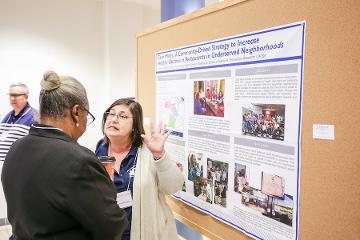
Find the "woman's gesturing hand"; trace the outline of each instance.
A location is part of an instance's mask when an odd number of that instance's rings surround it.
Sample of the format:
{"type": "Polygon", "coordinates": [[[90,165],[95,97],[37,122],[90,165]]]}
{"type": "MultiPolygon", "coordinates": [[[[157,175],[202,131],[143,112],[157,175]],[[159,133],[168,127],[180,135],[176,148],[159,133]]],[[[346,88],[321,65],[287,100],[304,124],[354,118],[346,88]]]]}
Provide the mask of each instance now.
{"type": "Polygon", "coordinates": [[[166,131],[166,124],[159,122],[157,129],[156,130],[155,125],[152,121],[150,124],[150,136],[148,135],[143,134],[141,135],[147,148],[151,151],[155,160],[160,159],[164,154],[165,153],[164,146],[166,140],[171,133],[171,131],[166,131]]]}

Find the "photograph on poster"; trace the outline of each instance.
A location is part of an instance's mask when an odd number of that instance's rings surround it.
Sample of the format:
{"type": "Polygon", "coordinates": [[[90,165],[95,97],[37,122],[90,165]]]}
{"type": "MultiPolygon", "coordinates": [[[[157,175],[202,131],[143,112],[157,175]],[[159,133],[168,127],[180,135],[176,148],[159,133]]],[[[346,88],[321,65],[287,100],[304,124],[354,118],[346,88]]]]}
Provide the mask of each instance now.
{"type": "Polygon", "coordinates": [[[220,117],[224,117],[224,100],[225,80],[212,80],[198,81],[194,81],[194,115],[202,115],[220,117]]]}
{"type": "Polygon", "coordinates": [[[196,177],[193,179],[194,185],[194,196],[206,202],[211,203],[213,202],[213,185],[212,181],[207,179],[208,178],[200,177],[196,177]]]}
{"type": "Polygon", "coordinates": [[[214,203],[223,207],[226,207],[226,202],[227,185],[221,183],[217,181],[214,181],[214,194],[215,192],[214,199],[214,203]]]}
{"type": "Polygon", "coordinates": [[[242,108],[242,134],[256,137],[272,139],[284,141],[285,123],[285,105],[277,104],[262,104],[252,103],[251,106],[245,107],[244,105],[242,108]]]}
{"type": "Polygon", "coordinates": [[[246,166],[241,164],[235,163],[234,180],[234,191],[238,193],[242,193],[244,190],[245,192],[248,187],[248,180],[246,174],[246,166]]]}
{"type": "Polygon", "coordinates": [[[215,186],[214,192],[215,194],[214,199],[214,203],[220,205],[224,207],[226,207],[226,193],[228,189],[228,163],[218,161],[208,158],[207,161],[207,179],[214,182],[214,188],[215,186]]]}
{"type": "Polygon", "coordinates": [[[190,151],[188,157],[188,180],[193,181],[193,178],[196,177],[203,177],[203,170],[202,157],[202,153],[198,153],[190,151]]]}
{"type": "Polygon", "coordinates": [[[293,214],[293,198],[291,195],[285,194],[284,195],[283,199],[279,198],[271,198],[271,200],[269,204],[271,204],[271,208],[270,206],[271,211],[267,211],[268,214],[266,216],[271,218],[275,220],[290,226],[292,226],[293,214]]]}
{"type": "Polygon", "coordinates": [[[265,194],[282,198],[284,197],[285,181],[283,178],[274,174],[273,174],[262,172],[261,183],[261,191],[265,194]]]}
{"type": "MultiPolygon", "coordinates": [[[[176,162],[177,167],[181,170],[182,173],[184,169],[184,168],[182,163],[180,163],[176,162]]],[[[184,181],[182,188],[182,191],[186,192],[186,185],[184,181]]]]}
{"type": "Polygon", "coordinates": [[[267,195],[262,193],[261,190],[257,189],[253,187],[249,186],[248,188],[241,193],[242,198],[241,199],[241,203],[245,205],[245,206],[255,210],[263,214],[266,214],[267,210],[267,202],[268,200],[267,195]]]}
{"type": "Polygon", "coordinates": [[[283,178],[274,174],[271,174],[262,172],[261,177],[261,189],[257,189],[249,185],[246,189],[243,189],[241,201],[242,204],[261,213],[262,215],[290,226],[292,226],[293,206],[293,197],[290,195],[284,193],[284,186],[285,182],[283,178]]]}

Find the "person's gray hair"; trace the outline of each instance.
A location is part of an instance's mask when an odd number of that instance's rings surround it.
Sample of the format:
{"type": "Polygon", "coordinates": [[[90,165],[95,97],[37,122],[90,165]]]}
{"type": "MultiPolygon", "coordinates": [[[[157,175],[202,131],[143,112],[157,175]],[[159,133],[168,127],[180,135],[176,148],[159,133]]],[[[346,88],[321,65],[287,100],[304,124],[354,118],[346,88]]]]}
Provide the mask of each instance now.
{"type": "Polygon", "coordinates": [[[57,75],[54,71],[48,71],[44,73],[44,74],[40,84],[41,88],[39,99],[40,113],[40,117],[44,116],[52,118],[60,118],[65,116],[65,111],[71,108],[75,105],[78,105],[83,108],[88,107],[88,101],[86,91],[83,85],[79,81],[74,78],[70,76],[61,76],[57,75]]]}
{"type": "Polygon", "coordinates": [[[23,84],[25,83],[18,82],[17,83],[13,83],[9,85],[9,89],[16,87],[20,87],[22,89],[22,93],[27,95],[29,94],[29,90],[27,86],[28,85],[23,84]]]}

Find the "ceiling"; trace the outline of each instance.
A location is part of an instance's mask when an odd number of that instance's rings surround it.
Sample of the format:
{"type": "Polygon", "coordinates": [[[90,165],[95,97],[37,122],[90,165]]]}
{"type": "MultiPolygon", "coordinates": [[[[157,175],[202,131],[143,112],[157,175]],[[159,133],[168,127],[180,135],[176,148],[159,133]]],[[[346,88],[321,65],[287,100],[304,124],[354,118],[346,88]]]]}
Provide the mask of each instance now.
{"type": "Polygon", "coordinates": [[[161,0],[124,0],[122,1],[129,2],[138,3],[150,8],[157,9],[161,10],[160,9],[161,4],[161,0]]]}
{"type": "MultiPolygon", "coordinates": [[[[121,0],[123,1],[137,3],[141,4],[147,7],[160,10],[161,6],[161,0],[121,0]]],[[[205,0],[205,6],[207,6],[211,4],[223,1],[224,0],[205,0]]],[[[181,1],[183,0],[178,0],[181,1]]]]}

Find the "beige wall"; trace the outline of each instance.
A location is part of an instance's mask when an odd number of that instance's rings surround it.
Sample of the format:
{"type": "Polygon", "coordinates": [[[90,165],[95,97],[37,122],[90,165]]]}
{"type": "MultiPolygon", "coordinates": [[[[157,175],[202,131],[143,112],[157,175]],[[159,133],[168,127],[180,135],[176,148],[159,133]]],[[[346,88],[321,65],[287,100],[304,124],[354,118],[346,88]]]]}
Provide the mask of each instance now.
{"type": "Polygon", "coordinates": [[[124,2],[116,0],[107,0],[105,3],[105,59],[105,73],[106,77],[111,83],[111,87],[109,90],[109,96],[111,101],[115,100],[121,97],[126,97],[135,96],[135,85],[136,43],[135,38],[136,34],[145,28],[160,23],[160,16],[159,9],[153,9],[137,3],[124,2]]]}

